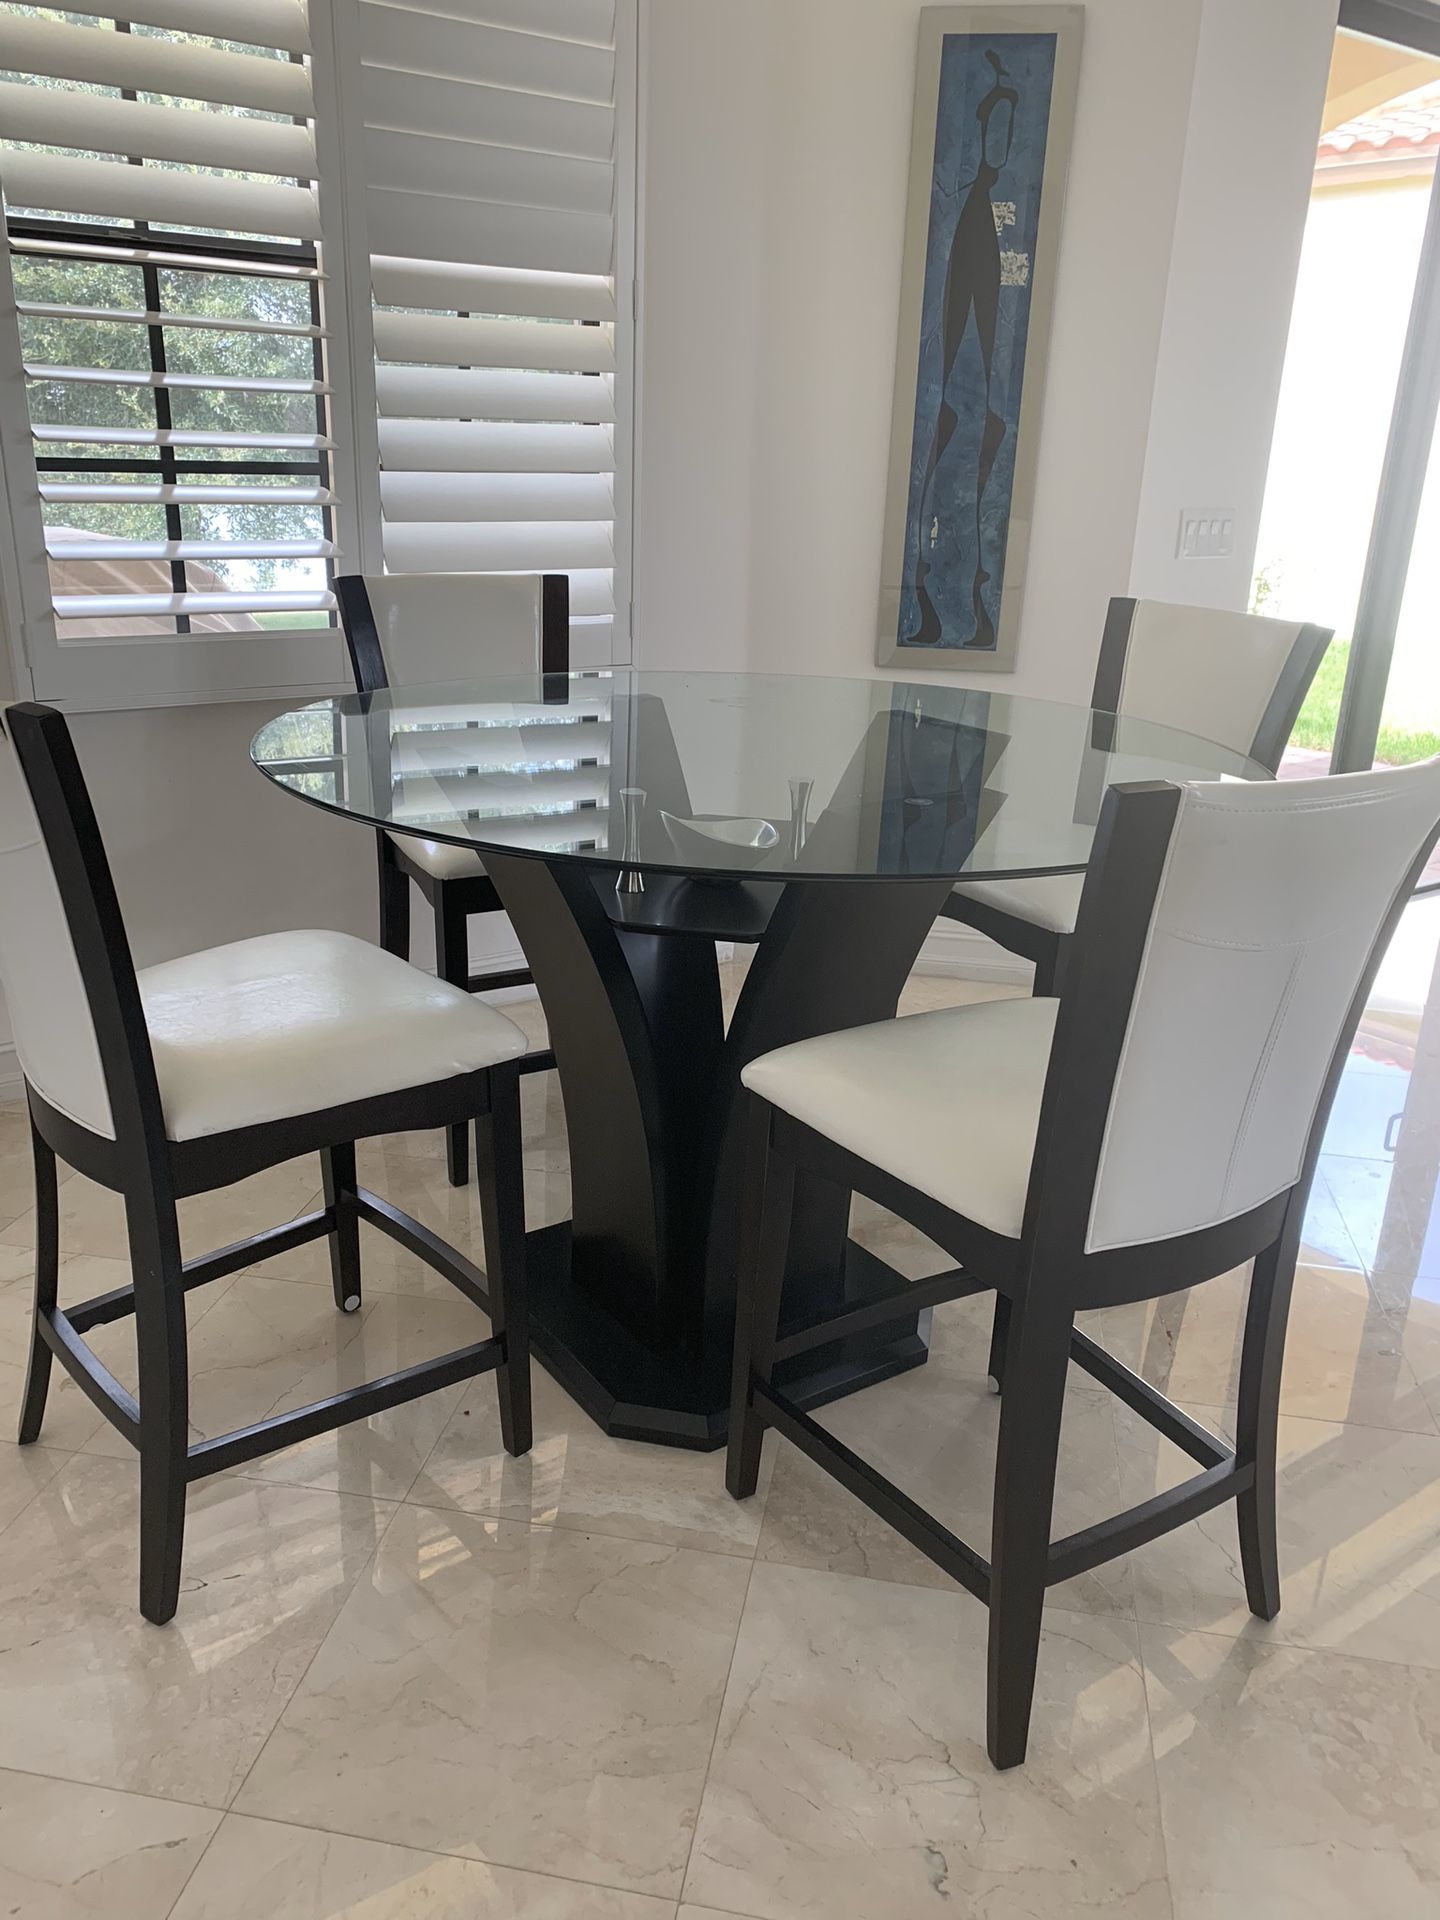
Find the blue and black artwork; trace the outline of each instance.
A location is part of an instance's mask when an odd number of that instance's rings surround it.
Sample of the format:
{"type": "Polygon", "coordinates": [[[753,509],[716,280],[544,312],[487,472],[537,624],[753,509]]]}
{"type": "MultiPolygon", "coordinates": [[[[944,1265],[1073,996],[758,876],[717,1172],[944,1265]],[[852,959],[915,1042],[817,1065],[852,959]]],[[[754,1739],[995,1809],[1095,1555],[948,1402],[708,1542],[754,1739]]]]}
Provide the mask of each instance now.
{"type": "Polygon", "coordinates": [[[943,42],[898,635],[900,646],[994,652],[1011,519],[1015,466],[1057,44],[1054,33],[948,34],[943,42]]]}

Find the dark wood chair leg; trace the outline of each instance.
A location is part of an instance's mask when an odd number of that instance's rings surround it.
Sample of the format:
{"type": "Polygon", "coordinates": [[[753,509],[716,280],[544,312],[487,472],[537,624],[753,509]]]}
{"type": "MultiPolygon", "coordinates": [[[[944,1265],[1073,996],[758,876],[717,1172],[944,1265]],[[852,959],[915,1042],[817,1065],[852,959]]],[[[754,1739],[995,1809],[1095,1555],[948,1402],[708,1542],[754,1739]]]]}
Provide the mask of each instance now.
{"type": "Polygon", "coordinates": [[[380,944],[385,950],[405,959],[410,956],[410,880],[394,861],[393,850],[384,835],[377,835],[378,861],[380,944]]]}
{"type": "Polygon", "coordinates": [[[481,1210],[492,1333],[505,1342],[505,1359],[496,1372],[502,1437],[506,1451],[517,1458],[529,1452],[533,1437],[532,1422],[524,1195],[518,1070],[513,1066],[490,1071],[490,1111],[476,1120],[476,1173],[481,1210]]]}
{"type": "Polygon", "coordinates": [[[1040,1308],[1023,1299],[1012,1304],[1006,1364],[1007,1390],[1002,1401],[993,1516],[988,1664],[987,1746],[993,1765],[1003,1770],[1023,1763],[1028,1740],[1048,1565],[1053,1498],[1073,1318],[1051,1306],[1040,1308]]]}
{"type": "Polygon", "coordinates": [[[1255,1464],[1254,1483],[1237,1497],[1237,1516],[1240,1550],[1248,1603],[1253,1614],[1267,1621],[1277,1616],[1281,1603],[1276,1522],[1276,1465],[1279,1398],[1289,1306],[1294,1280],[1296,1249],[1290,1233],[1255,1259],[1250,1286],[1242,1350],[1237,1413],[1236,1457],[1239,1465],[1255,1464]]]}
{"type": "MultiPolygon", "coordinates": [[[[463,989],[469,986],[468,915],[456,909],[444,883],[436,886],[434,900],[434,916],[437,971],[441,978],[463,989]]],[[[456,1187],[464,1186],[468,1178],[468,1129],[462,1125],[447,1129],[447,1161],[450,1184],[456,1187]]]]}
{"type": "Polygon", "coordinates": [[[1066,941],[1062,936],[1054,936],[1043,956],[1035,960],[1032,997],[1054,997],[1060,992],[1066,941]]]}
{"type": "Polygon", "coordinates": [[[1007,1296],[997,1293],[995,1298],[992,1325],[992,1334],[987,1371],[993,1391],[998,1394],[1003,1392],[1011,1309],[1011,1305],[1007,1296]]]}
{"type": "Polygon", "coordinates": [[[127,1228],[135,1294],[140,1423],[140,1609],[145,1618],[160,1626],[172,1619],[178,1604],[184,1538],[188,1435],[188,1353],[181,1256],[174,1202],[147,1195],[127,1198],[127,1228]]]}
{"type": "Polygon", "coordinates": [[[35,1179],[37,1232],[33,1315],[28,1369],[18,1428],[18,1441],[23,1446],[39,1438],[47,1398],[52,1360],[51,1350],[41,1336],[42,1321],[54,1312],[57,1301],[59,1260],[58,1187],[55,1155],[32,1124],[31,1139],[35,1179]]]}
{"type": "Polygon", "coordinates": [[[353,1205],[357,1182],[355,1143],[346,1143],[321,1150],[321,1159],[325,1206],[335,1210],[335,1224],[328,1236],[332,1285],[337,1308],[346,1313],[357,1312],[361,1304],[361,1273],[359,1219],[353,1205]]]}
{"type": "Polygon", "coordinates": [[[736,1500],[748,1498],[757,1491],[765,1426],[751,1403],[751,1381],[771,1382],[791,1228],[795,1185],[794,1161],[774,1151],[771,1140],[772,1109],[755,1098],[748,1124],[745,1187],[736,1309],[736,1331],[726,1470],[727,1489],[736,1500]]]}

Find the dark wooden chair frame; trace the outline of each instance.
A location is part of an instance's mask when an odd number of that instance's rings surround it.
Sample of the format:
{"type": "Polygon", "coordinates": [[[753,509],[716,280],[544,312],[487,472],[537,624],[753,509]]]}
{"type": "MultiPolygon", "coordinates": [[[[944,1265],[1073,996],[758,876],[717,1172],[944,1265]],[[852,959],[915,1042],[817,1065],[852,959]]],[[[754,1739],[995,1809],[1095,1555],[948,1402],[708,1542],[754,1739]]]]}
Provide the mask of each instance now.
{"type": "MultiPolygon", "coordinates": [[[[962,895],[952,895],[942,910],[942,917],[973,927],[1009,951],[1034,963],[1033,993],[1038,997],[1050,997],[1061,989],[1069,935],[1028,922],[1023,917],[962,895]]],[[[1300,629],[1247,752],[1249,758],[1276,773],[1297,718],[1333,634],[1330,629],[1307,623],[1300,629]]],[[[1098,717],[1118,718],[1126,662],[1139,601],[1132,597],[1115,597],[1109,603],[1090,702],[1098,717]]],[[[1097,738],[1096,745],[1103,750],[1109,743],[1097,738]]]]}
{"type": "MultiPolygon", "coordinates": [[[[484,992],[534,984],[529,967],[471,974],[469,961],[468,922],[471,915],[504,912],[499,896],[487,874],[445,880],[430,873],[400,847],[387,830],[377,831],[380,945],[402,958],[410,958],[410,882],[414,882],[431,908],[434,920],[437,972],[441,978],[470,992],[484,992]]],[[[390,680],[364,575],[347,575],[336,578],[334,587],[356,686],[362,694],[388,689],[390,680]]],[[[569,669],[569,576],[564,574],[542,575],[541,674],[566,674],[569,669]]],[[[468,1176],[467,1130],[461,1125],[447,1131],[447,1163],[451,1185],[464,1186],[468,1176]]],[[[552,1053],[538,1052],[527,1057],[521,1071],[542,1071],[554,1065],[552,1053]]]]}
{"type": "Polygon", "coordinates": [[[178,1606],[187,1486],[199,1479],[492,1370],[497,1373],[503,1444],[515,1456],[529,1451],[532,1426],[520,1119],[516,1062],[190,1142],[169,1141],[136,974],[103,842],[65,720],[55,709],[20,703],[4,714],[50,853],[98,1041],[116,1138],[99,1135],[58,1111],[27,1084],[36,1185],[37,1241],[34,1324],[18,1437],[23,1446],[39,1439],[53,1359],[58,1359],[89,1399],[140,1454],[140,1608],[147,1619],[163,1625],[178,1606]],[[361,1301],[360,1223],[384,1231],[490,1315],[489,1338],[244,1428],[189,1445],[186,1292],[326,1236],[337,1308],[354,1312],[361,1301]],[[355,1142],[374,1134],[474,1122],[486,1274],[424,1226],[357,1184],[355,1142]],[[194,1260],[182,1259],[176,1210],[179,1199],[228,1185],[295,1156],[316,1151],[322,1160],[324,1208],[194,1260]],[[62,1310],[58,1305],[59,1231],[56,1157],[124,1198],[133,1284],[62,1310]],[[131,1315],[135,1318],[139,1400],[122,1386],[85,1342],[87,1332],[131,1315]]]}
{"type": "Polygon", "coordinates": [[[1331,1104],[1376,968],[1438,835],[1433,831],[1389,907],[1329,1065],[1296,1185],[1240,1217],[1160,1242],[1087,1253],[1085,1240],[1112,1093],[1180,793],[1169,783],[1136,783],[1113,788],[1103,808],[1046,1081],[1021,1235],[1015,1240],[976,1225],[753,1096],[727,1483],[737,1499],[756,1491],[764,1429],[777,1430],[989,1608],[987,1745],[997,1768],[1017,1766],[1026,1752],[1045,1589],[1099,1566],[1234,1498],[1247,1598],[1256,1616],[1272,1619],[1281,1607],[1275,1520],[1277,1414],[1286,1325],[1305,1205],[1331,1104]],[[988,1561],[811,1418],[773,1384],[777,1364],[850,1333],[981,1291],[996,1292],[999,1363],[1003,1384],[990,1557],[988,1561]],[[1236,1447],[1232,1450],[1074,1327],[1076,1311],[1161,1298],[1252,1261],[1239,1382],[1236,1447]],[[909,1221],[961,1264],[848,1312],[798,1326],[784,1321],[781,1295],[796,1178],[815,1174],[858,1191],[909,1221]],[[1120,1514],[1054,1542],[1050,1530],[1066,1371],[1071,1358],[1200,1465],[1197,1476],[1120,1514]]]}

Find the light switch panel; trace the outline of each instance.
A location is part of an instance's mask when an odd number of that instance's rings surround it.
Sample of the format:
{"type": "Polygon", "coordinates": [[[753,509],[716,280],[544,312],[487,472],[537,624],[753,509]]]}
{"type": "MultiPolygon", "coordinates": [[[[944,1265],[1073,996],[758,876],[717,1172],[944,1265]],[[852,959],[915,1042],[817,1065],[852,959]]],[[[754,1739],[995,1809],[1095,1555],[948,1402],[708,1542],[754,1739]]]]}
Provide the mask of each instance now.
{"type": "Polygon", "coordinates": [[[1177,550],[1177,558],[1188,559],[1232,557],[1235,550],[1234,542],[1235,510],[1228,508],[1193,508],[1181,510],[1177,550]]]}

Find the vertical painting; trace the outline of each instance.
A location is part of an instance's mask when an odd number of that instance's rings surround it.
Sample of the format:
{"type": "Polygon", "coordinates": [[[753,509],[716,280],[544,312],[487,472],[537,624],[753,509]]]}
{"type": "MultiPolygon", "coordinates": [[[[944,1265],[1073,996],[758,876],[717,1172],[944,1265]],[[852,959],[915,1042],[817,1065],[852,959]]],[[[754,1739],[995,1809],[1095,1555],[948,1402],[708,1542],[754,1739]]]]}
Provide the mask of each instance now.
{"type": "Polygon", "coordinates": [[[1012,667],[1027,553],[1041,401],[1063,193],[1078,73],[1080,8],[949,7],[922,10],[879,638],[879,661],[967,669],[1012,667]]]}

